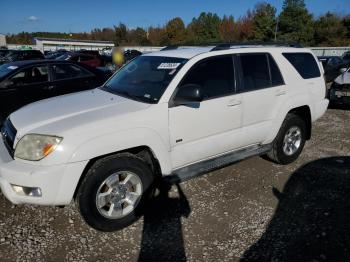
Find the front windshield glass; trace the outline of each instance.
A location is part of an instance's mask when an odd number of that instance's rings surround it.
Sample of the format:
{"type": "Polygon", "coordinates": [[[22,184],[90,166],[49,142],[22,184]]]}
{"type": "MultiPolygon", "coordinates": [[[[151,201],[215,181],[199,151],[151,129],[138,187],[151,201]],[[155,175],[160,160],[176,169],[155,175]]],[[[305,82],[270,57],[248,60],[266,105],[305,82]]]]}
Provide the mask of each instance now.
{"type": "Polygon", "coordinates": [[[69,60],[71,56],[70,54],[63,54],[55,58],[57,60],[69,60]]]}
{"type": "Polygon", "coordinates": [[[103,89],[112,93],[147,103],[157,103],[171,81],[180,69],[188,60],[181,58],[164,57],[154,56],[140,56],[129,63],[120,69],[102,88],[103,89]]]}

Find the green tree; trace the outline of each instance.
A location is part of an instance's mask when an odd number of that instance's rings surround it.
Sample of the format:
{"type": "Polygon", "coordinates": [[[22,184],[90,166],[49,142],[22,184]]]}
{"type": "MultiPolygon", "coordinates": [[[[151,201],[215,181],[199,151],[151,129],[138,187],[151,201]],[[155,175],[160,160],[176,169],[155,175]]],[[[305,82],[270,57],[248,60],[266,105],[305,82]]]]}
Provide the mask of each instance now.
{"type": "Polygon", "coordinates": [[[220,39],[225,42],[233,42],[238,40],[238,35],[237,31],[235,27],[236,27],[235,23],[234,18],[233,16],[224,16],[221,22],[219,31],[220,33],[220,39]]]}
{"type": "Polygon", "coordinates": [[[275,31],[276,25],[276,8],[271,5],[270,4],[265,2],[262,2],[257,4],[254,11],[253,12],[253,30],[252,37],[254,40],[263,41],[272,41],[274,38],[275,31]]]}
{"type": "Polygon", "coordinates": [[[326,14],[320,17],[315,23],[315,41],[316,45],[323,46],[335,46],[345,44],[346,40],[347,29],[344,25],[341,17],[333,13],[327,12],[326,14]]]}
{"type": "Polygon", "coordinates": [[[118,26],[114,26],[115,36],[115,45],[118,46],[125,44],[127,41],[128,30],[126,25],[120,22],[118,26]]]}
{"type": "Polygon", "coordinates": [[[202,12],[198,18],[193,18],[192,22],[190,23],[188,27],[189,35],[189,40],[195,44],[199,44],[219,42],[220,40],[220,27],[221,21],[220,17],[216,14],[202,12]]]}
{"type": "Polygon", "coordinates": [[[279,35],[278,33],[279,40],[288,41],[294,41],[306,45],[312,44],[313,40],[314,31],[313,26],[313,17],[308,11],[305,5],[304,0],[284,0],[283,9],[279,17],[279,35]]]}
{"type": "Polygon", "coordinates": [[[184,44],[184,43],[186,40],[186,30],[185,25],[182,19],[178,17],[176,17],[168,22],[166,25],[165,30],[166,28],[166,37],[169,43],[175,45],[184,44]]]}

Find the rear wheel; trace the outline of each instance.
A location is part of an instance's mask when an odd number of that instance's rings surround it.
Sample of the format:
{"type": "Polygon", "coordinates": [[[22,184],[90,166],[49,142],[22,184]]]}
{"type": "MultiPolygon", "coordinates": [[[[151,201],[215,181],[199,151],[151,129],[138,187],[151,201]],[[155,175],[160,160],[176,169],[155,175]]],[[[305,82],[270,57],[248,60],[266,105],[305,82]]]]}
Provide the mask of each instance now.
{"type": "Polygon", "coordinates": [[[144,205],[148,198],[152,195],[153,189],[153,175],[148,165],[140,158],[131,154],[120,154],[97,161],[88,172],[79,189],[77,196],[77,200],[81,214],[85,221],[92,227],[101,231],[113,231],[121,229],[133,223],[141,216],[144,205]]]}
{"type": "Polygon", "coordinates": [[[297,115],[293,114],[288,114],[282,125],[282,126],[276,138],[273,143],[273,147],[271,151],[267,155],[267,157],[277,163],[282,164],[288,164],[294,162],[298,158],[302,151],[306,141],[306,125],[304,120],[297,115]]]}

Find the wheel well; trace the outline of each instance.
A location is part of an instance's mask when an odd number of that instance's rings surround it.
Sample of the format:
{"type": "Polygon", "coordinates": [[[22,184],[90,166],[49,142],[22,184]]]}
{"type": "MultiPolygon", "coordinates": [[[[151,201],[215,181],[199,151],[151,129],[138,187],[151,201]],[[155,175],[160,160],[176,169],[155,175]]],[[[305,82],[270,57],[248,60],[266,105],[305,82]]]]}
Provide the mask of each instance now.
{"type": "Polygon", "coordinates": [[[306,139],[309,140],[310,140],[312,131],[312,127],[311,112],[309,106],[305,105],[297,108],[295,108],[289,111],[288,114],[292,113],[293,114],[297,115],[305,121],[307,129],[306,139]]]}
{"type": "Polygon", "coordinates": [[[146,146],[138,146],[140,147],[136,147],[123,150],[100,156],[97,157],[90,160],[84,169],[75,190],[73,198],[75,199],[79,188],[87,173],[90,168],[99,160],[109,156],[121,153],[130,153],[135,155],[143,159],[150,167],[152,171],[156,178],[162,177],[161,176],[161,168],[159,162],[150,148],[146,146]]]}

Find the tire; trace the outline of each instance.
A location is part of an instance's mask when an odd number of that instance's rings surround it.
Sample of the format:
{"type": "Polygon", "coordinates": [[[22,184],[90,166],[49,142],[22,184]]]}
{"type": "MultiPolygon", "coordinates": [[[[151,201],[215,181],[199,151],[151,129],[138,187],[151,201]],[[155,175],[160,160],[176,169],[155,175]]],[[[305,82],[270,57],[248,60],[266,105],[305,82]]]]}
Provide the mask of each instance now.
{"type": "Polygon", "coordinates": [[[154,177],[149,166],[140,158],[132,154],[126,153],[122,153],[99,160],[89,169],[79,188],[76,199],[80,213],[87,224],[99,231],[110,232],[122,229],[134,223],[142,214],[143,209],[146,202],[153,195],[153,185],[154,177]],[[135,200],[133,205],[129,205],[128,199],[135,200]]]}
{"type": "MultiPolygon", "coordinates": [[[[268,158],[274,162],[282,165],[286,165],[292,163],[298,158],[302,151],[306,141],[306,124],[304,120],[297,115],[290,113],[286,117],[272,145],[272,149],[267,155],[268,158]],[[295,143],[294,148],[292,145],[291,147],[287,146],[287,148],[294,150],[284,150],[285,143],[285,139],[289,131],[296,131],[291,134],[297,134],[297,130],[301,131],[300,132],[300,143],[295,143]]],[[[294,139],[299,141],[299,139],[294,139]]],[[[293,142],[288,143],[292,144],[293,142]]]]}

